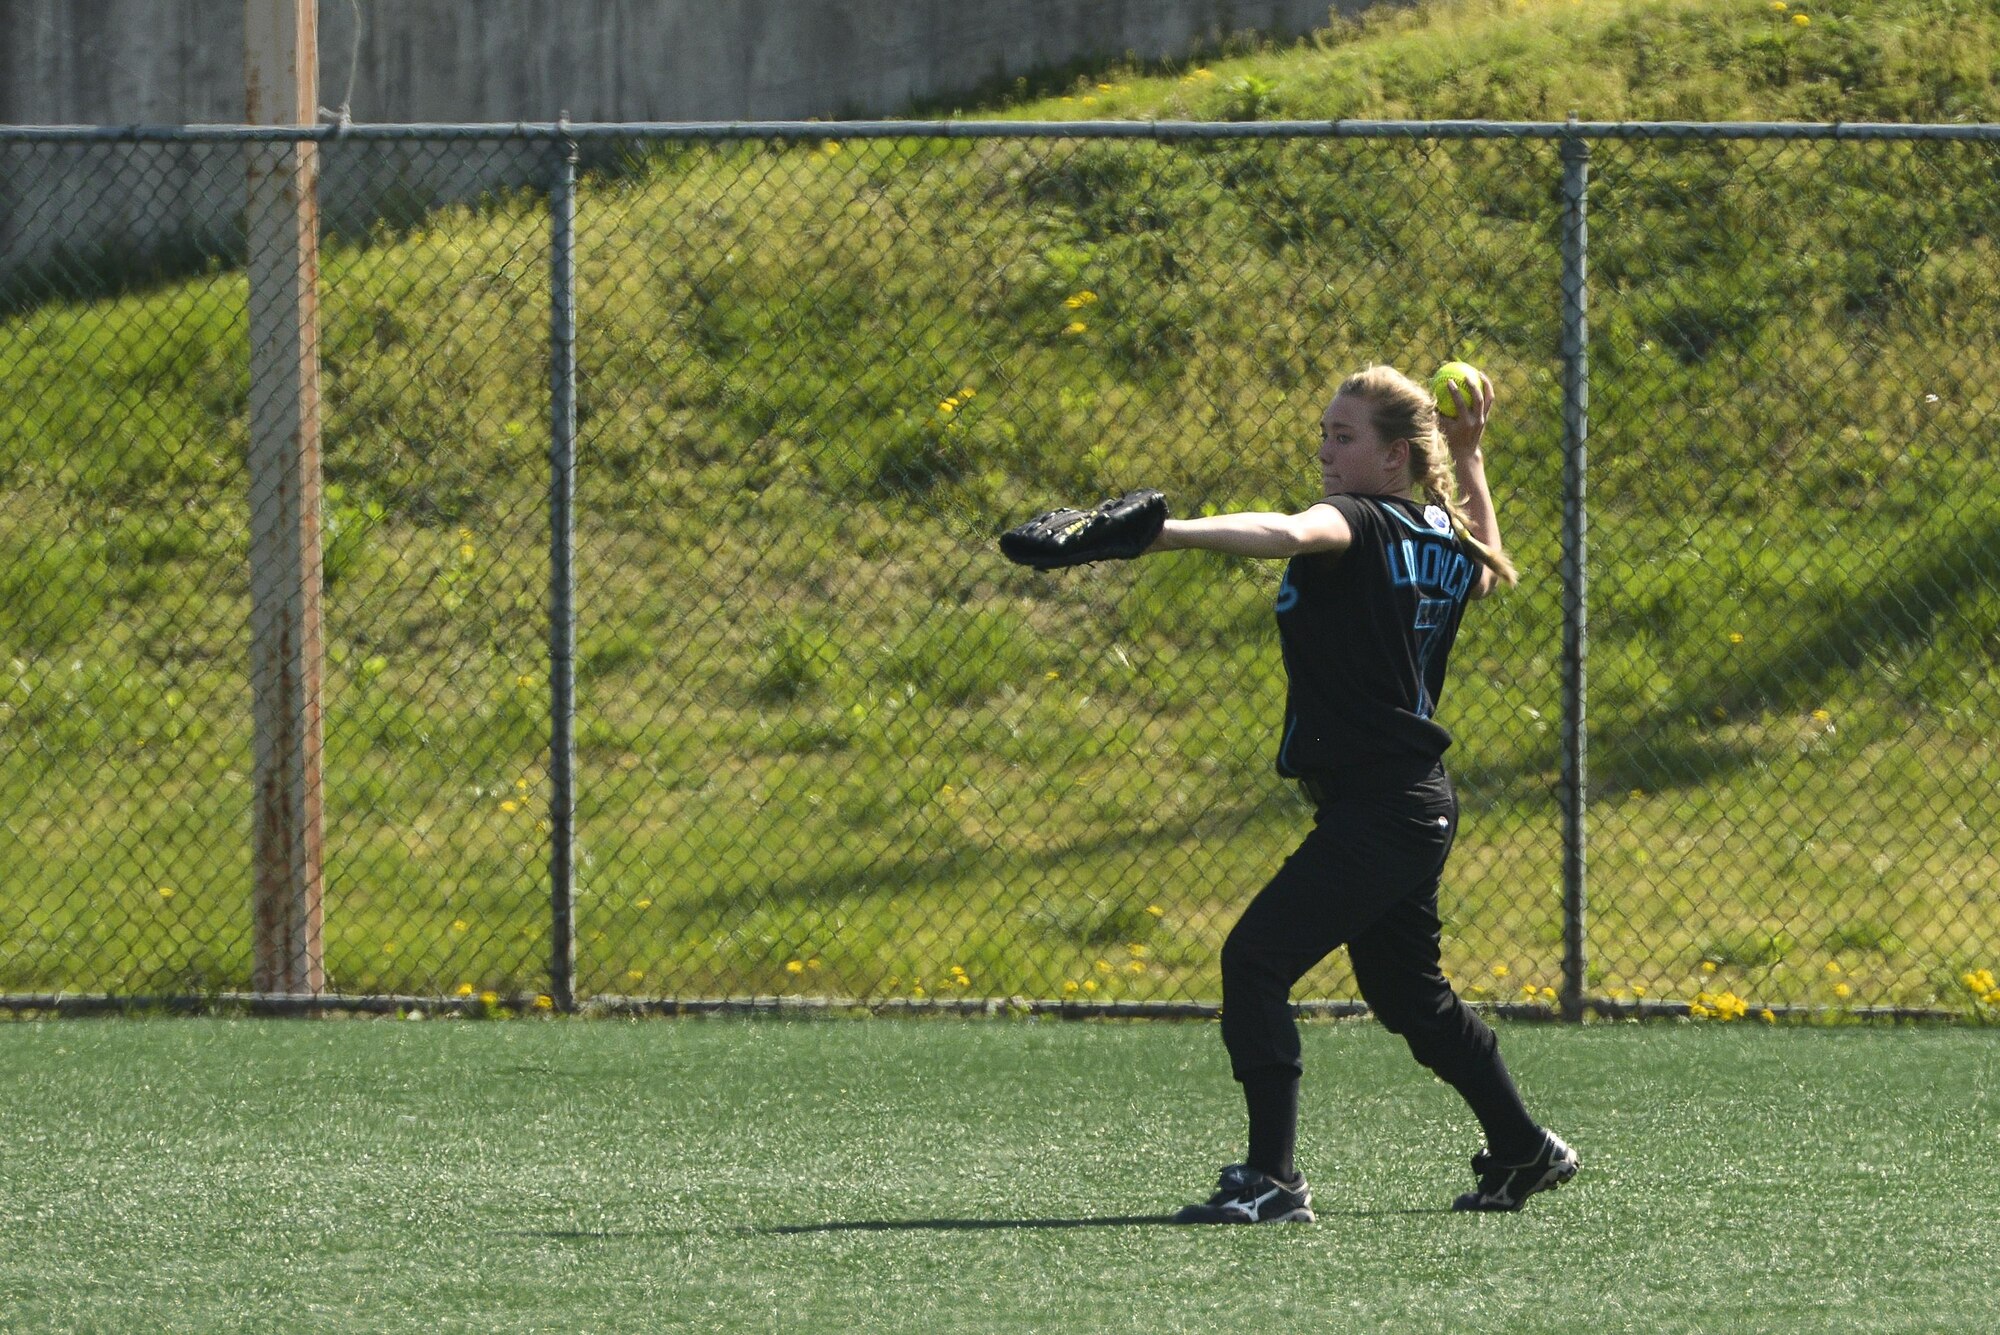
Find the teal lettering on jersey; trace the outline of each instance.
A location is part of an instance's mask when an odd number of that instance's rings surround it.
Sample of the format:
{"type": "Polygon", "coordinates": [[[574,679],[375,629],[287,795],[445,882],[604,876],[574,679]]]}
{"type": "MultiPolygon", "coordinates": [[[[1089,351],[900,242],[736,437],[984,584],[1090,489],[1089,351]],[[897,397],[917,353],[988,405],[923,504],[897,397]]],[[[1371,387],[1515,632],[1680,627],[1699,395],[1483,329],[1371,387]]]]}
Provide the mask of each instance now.
{"type": "Polygon", "coordinates": [[[1423,542],[1405,538],[1389,543],[1387,554],[1392,581],[1399,586],[1415,587],[1424,592],[1438,594],[1455,601],[1463,598],[1473,578],[1472,562],[1462,553],[1443,543],[1423,542]]]}
{"type": "Polygon", "coordinates": [[[1275,604],[1275,611],[1281,614],[1290,611],[1299,602],[1299,590],[1290,582],[1291,569],[1288,563],[1281,581],[1275,604]]]}

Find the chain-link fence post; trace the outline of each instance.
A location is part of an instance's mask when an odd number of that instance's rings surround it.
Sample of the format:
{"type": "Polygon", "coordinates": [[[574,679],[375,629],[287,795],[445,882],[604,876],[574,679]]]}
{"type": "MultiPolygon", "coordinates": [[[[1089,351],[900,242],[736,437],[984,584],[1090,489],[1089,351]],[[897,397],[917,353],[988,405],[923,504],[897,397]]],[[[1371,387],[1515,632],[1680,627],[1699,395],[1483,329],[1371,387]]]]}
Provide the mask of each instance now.
{"type": "Polygon", "coordinates": [[[556,1008],[573,1011],[575,954],[574,909],[575,638],[574,519],[576,404],[575,196],[578,155],[574,141],[558,142],[555,177],[550,194],[552,237],[551,255],[550,650],[551,716],[550,776],[552,793],[550,823],[551,929],[550,996],[556,1008]]]}
{"type": "Polygon", "coordinates": [[[1562,567],[1564,586],[1563,680],[1563,830],[1564,951],[1561,1008],[1566,1020],[1581,1020],[1586,982],[1585,928],[1586,910],[1586,656],[1587,652],[1586,517],[1585,501],[1588,413],[1587,238],[1588,142],[1572,134],[1562,140],[1562,328],[1564,457],[1562,567]]]}

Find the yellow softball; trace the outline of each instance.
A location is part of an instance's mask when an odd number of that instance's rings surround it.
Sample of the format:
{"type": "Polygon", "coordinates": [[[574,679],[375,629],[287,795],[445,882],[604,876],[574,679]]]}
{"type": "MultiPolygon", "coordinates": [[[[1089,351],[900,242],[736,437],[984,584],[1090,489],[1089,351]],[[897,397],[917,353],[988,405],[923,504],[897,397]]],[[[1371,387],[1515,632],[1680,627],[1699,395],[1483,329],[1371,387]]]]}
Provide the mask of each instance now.
{"type": "Polygon", "coordinates": [[[1478,391],[1478,387],[1484,380],[1483,373],[1477,368],[1463,361],[1451,361],[1440,367],[1431,380],[1430,387],[1438,413],[1446,417],[1456,417],[1458,410],[1449,388],[1452,383],[1458,383],[1469,401],[1478,391]]]}

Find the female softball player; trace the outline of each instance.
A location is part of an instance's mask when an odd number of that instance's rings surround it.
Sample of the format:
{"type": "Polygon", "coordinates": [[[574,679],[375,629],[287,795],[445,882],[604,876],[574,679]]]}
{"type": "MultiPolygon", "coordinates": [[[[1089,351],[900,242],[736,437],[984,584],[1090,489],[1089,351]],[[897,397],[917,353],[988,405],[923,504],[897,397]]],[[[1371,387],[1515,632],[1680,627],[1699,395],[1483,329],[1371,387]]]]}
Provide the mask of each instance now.
{"type": "Polygon", "coordinates": [[[1244,912],[1224,943],[1222,1036],[1248,1107],[1247,1161],[1225,1167],[1214,1196],[1177,1214],[1181,1223],[1311,1221],[1310,1189],[1293,1164],[1302,1050],[1289,1005],[1289,990],[1312,966],[1345,944],[1361,994],[1385,1028],[1404,1037],[1415,1059],[1460,1092],[1484,1130],[1488,1148],[1472,1159],[1477,1185],[1454,1202],[1457,1210],[1518,1210],[1529,1196],[1574,1177],[1579,1160],[1568,1144],[1532,1119],[1498,1051],[1494,1032],[1458,998],[1441,972],[1438,889],[1457,825],[1458,803],[1440,758],[1452,739],[1433,719],[1465,603],[1517,578],[1505,551],[1483,467],[1482,440],[1495,395],[1485,376],[1450,388],[1456,413],[1442,415],[1426,388],[1389,367],[1374,366],[1344,380],[1324,413],[1318,458],[1324,499],[1297,514],[1243,513],[1164,521],[1146,554],[1189,548],[1288,561],[1275,604],[1289,694],[1277,758],[1279,773],[1297,780],[1316,808],[1314,827],[1244,912]]]}

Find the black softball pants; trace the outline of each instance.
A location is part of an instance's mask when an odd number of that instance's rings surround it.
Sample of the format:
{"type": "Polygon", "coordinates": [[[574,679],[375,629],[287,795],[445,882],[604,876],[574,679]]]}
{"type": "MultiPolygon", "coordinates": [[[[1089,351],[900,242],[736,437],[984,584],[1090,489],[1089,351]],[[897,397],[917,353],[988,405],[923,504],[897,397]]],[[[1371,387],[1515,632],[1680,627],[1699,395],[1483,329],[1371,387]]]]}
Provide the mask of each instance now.
{"type": "Polygon", "coordinates": [[[1222,1033],[1235,1077],[1246,1084],[1296,1078],[1302,1072],[1300,1040],[1290,1007],[1289,990],[1308,970],[1344,943],[1362,996],[1384,1028],[1404,1038],[1414,1058],[1461,1093],[1478,1117],[1496,1154],[1538,1144],[1539,1134],[1502,1062],[1493,1031],[1458,998],[1441,971],[1440,877],[1456,833],[1459,804],[1441,765],[1419,781],[1374,792],[1326,795],[1318,806],[1314,828],[1247,908],[1224,943],[1222,1033]]]}

